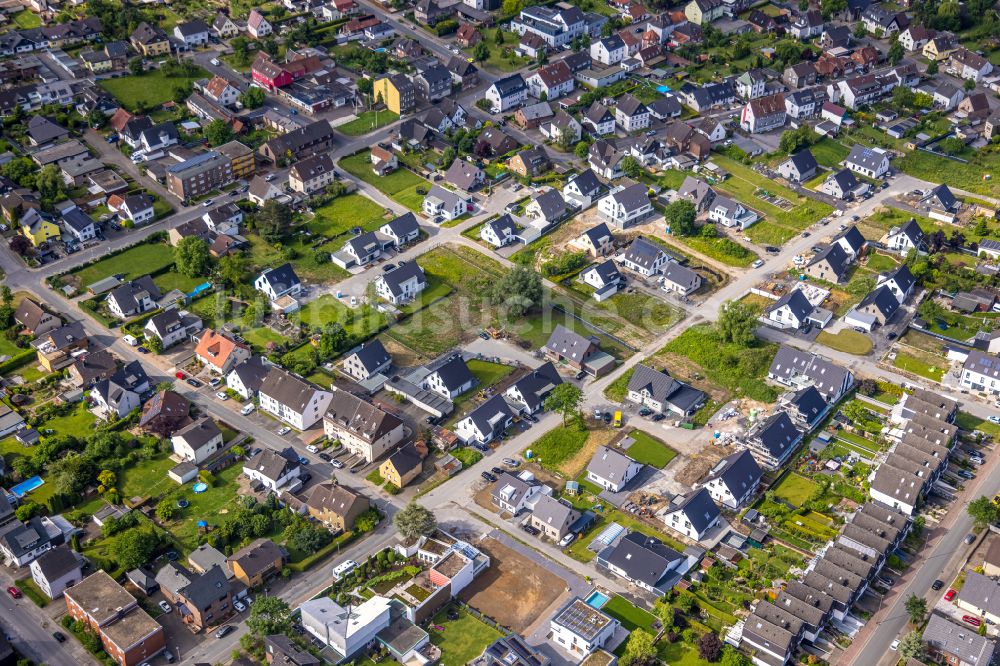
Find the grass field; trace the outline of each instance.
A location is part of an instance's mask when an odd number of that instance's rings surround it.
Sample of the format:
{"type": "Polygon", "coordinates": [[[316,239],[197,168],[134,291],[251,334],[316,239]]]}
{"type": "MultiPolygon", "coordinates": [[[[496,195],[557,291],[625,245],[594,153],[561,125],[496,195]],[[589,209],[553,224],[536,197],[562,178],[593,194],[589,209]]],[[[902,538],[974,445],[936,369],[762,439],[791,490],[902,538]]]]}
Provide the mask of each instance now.
{"type": "Polygon", "coordinates": [[[811,480],[797,474],[792,473],[785,476],[774,490],[776,495],[796,506],[801,506],[813,493],[820,486],[811,480]]]}
{"type": "Polygon", "coordinates": [[[386,110],[380,111],[366,111],[360,114],[354,119],[335,128],[339,132],[348,136],[360,136],[366,134],[397,121],[399,117],[396,113],[386,110]]]}
{"type": "Polygon", "coordinates": [[[291,247],[295,257],[291,262],[296,273],[303,281],[328,284],[338,282],[350,276],[349,272],[330,261],[329,254],[340,249],[343,243],[343,239],[331,241],[317,248],[311,248],[312,238],[298,232],[282,244],[270,244],[255,234],[246,234],[250,244],[250,262],[255,273],[264,268],[280,266],[288,261],[286,250],[291,247]]]}
{"type": "Polygon", "coordinates": [[[460,611],[458,620],[449,620],[444,611],[434,617],[430,631],[431,642],[442,650],[440,663],[444,666],[465,666],[481,654],[487,646],[503,634],[464,611],[460,611]]]}
{"type": "Polygon", "coordinates": [[[401,168],[383,177],[375,175],[371,168],[370,151],[366,151],[342,158],[338,163],[343,169],[357,178],[375,187],[388,196],[402,205],[415,212],[419,212],[422,208],[423,194],[418,193],[418,189],[425,191],[431,187],[429,183],[415,173],[405,168],[401,168]]]}
{"type": "Polygon", "coordinates": [[[341,235],[349,234],[354,227],[360,227],[365,231],[374,231],[385,223],[386,212],[379,204],[359,194],[351,194],[334,199],[329,203],[315,210],[315,215],[307,226],[311,232],[331,238],[335,238],[341,235]]]}
{"type": "Polygon", "coordinates": [[[713,154],[712,160],[731,174],[724,182],[718,184],[715,188],[725,191],[746,205],[764,215],[766,219],[748,229],[747,234],[754,242],[781,244],[794,236],[823,217],[831,213],[833,209],[828,205],[800,195],[786,188],[745,166],[723,155],[713,154]],[[794,207],[787,211],[762,199],[757,196],[758,190],[764,190],[775,196],[779,196],[789,201],[794,207]]]}
{"type": "Polygon", "coordinates": [[[559,427],[549,431],[528,447],[532,452],[532,458],[546,469],[556,469],[562,464],[574,456],[586,443],[588,436],[588,429],[570,424],[566,427],[559,427]]]}
{"type": "Polygon", "coordinates": [[[167,76],[159,70],[154,70],[143,73],[140,77],[132,75],[101,80],[99,84],[120,102],[127,110],[135,111],[141,106],[149,111],[172,99],[176,88],[189,86],[199,79],[208,77],[208,73],[202,70],[195,76],[189,77],[175,77],[167,76]]]}
{"type": "MultiPolygon", "coordinates": [[[[520,36],[510,31],[502,31],[504,43],[500,45],[495,44],[495,30],[485,30],[484,40],[489,48],[489,57],[484,61],[476,65],[506,72],[513,72],[532,62],[530,58],[518,56],[513,52],[520,40],[520,36]]],[[[471,55],[471,48],[468,53],[471,55]]]]}
{"type": "Polygon", "coordinates": [[[172,249],[163,244],[155,243],[143,243],[118,254],[99,261],[91,265],[79,269],[68,275],[78,278],[80,288],[84,290],[88,285],[113,275],[124,274],[124,280],[133,279],[162,269],[173,264],[173,256],[172,249]]]}
{"type": "Polygon", "coordinates": [[[661,469],[665,467],[671,460],[677,456],[677,452],[661,441],[642,431],[635,430],[627,435],[636,441],[624,452],[634,460],[661,469]]]}
{"type": "Polygon", "coordinates": [[[28,29],[41,27],[43,24],[41,17],[29,10],[25,9],[14,14],[10,17],[13,24],[20,29],[28,29]]]}
{"type": "Polygon", "coordinates": [[[828,137],[825,137],[809,148],[819,165],[832,169],[838,169],[841,162],[846,159],[850,152],[848,147],[828,137]]]}
{"type": "Polygon", "coordinates": [[[724,264],[735,267],[747,267],[759,258],[757,254],[729,238],[722,237],[708,238],[695,235],[678,237],[678,241],[703,254],[724,264]]]}
{"type": "Polygon", "coordinates": [[[844,329],[835,334],[825,331],[821,331],[817,337],[816,341],[833,349],[847,353],[858,355],[866,355],[871,351],[873,344],[871,340],[867,335],[848,329],[844,329]]]}
{"type": "Polygon", "coordinates": [[[1000,437],[1000,425],[991,422],[985,419],[980,418],[967,412],[959,411],[954,422],[960,429],[971,431],[978,430],[994,437],[1000,437]]]}
{"type": "Polygon", "coordinates": [[[647,611],[638,607],[620,595],[615,595],[601,608],[603,612],[618,620],[627,631],[632,631],[638,627],[655,635],[654,625],[658,623],[657,618],[647,611]]]}
{"type": "Polygon", "coordinates": [[[303,306],[299,311],[292,316],[300,323],[314,330],[318,330],[330,323],[340,323],[349,334],[359,339],[365,339],[384,325],[387,320],[386,315],[367,305],[352,308],[342,303],[334,296],[330,294],[324,294],[303,306]]]}
{"type": "Polygon", "coordinates": [[[911,372],[915,374],[932,380],[936,382],[940,382],[947,367],[945,360],[937,361],[933,361],[928,358],[919,358],[914,354],[903,352],[897,352],[893,364],[897,368],[911,372]]]}
{"type": "Polygon", "coordinates": [[[894,161],[895,167],[899,170],[915,177],[937,183],[946,183],[953,187],[972,192],[996,197],[1000,195],[1000,184],[997,179],[1000,174],[1000,154],[994,147],[981,150],[970,151],[960,156],[970,161],[963,163],[923,151],[913,151],[894,161]],[[989,180],[984,180],[985,175],[994,176],[989,180]]]}
{"type": "Polygon", "coordinates": [[[205,277],[190,277],[183,275],[175,270],[172,270],[156,276],[154,282],[164,294],[174,289],[177,289],[185,293],[189,293],[196,287],[209,280],[205,277]]]}

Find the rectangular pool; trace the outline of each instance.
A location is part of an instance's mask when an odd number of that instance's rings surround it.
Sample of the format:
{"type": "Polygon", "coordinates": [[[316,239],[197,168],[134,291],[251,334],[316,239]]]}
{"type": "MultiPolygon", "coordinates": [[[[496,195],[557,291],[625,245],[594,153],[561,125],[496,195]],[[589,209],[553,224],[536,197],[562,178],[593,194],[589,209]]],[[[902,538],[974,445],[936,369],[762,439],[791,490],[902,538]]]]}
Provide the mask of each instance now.
{"type": "Polygon", "coordinates": [[[44,484],[44,482],[41,477],[36,475],[22,482],[11,488],[11,492],[17,497],[20,498],[44,484]]]}
{"type": "Polygon", "coordinates": [[[586,604],[595,609],[601,609],[609,600],[608,596],[596,590],[585,599],[586,604]]]}

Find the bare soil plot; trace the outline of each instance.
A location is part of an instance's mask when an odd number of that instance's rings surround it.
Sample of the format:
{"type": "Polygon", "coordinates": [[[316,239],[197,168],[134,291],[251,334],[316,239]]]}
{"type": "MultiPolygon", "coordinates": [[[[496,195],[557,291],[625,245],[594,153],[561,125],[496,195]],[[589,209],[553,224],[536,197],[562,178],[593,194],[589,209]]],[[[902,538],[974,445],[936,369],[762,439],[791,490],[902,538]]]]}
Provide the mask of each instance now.
{"type": "Polygon", "coordinates": [[[524,556],[494,539],[484,539],[475,545],[491,557],[491,565],[481,574],[460,595],[461,599],[487,616],[518,633],[524,633],[559,596],[566,587],[565,581],[524,556]]]}
{"type": "Polygon", "coordinates": [[[621,434],[621,430],[606,428],[598,428],[590,431],[585,444],[576,454],[560,466],[560,470],[570,479],[576,478],[586,467],[599,445],[608,445],[617,435],[621,434]]]}

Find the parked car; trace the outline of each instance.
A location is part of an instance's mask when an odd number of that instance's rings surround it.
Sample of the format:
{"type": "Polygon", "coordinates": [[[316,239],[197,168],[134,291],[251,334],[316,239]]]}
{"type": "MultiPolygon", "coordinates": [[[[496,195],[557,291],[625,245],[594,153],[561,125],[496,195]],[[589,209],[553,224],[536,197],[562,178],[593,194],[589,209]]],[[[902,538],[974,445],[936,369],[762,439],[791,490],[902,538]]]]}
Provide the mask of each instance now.
{"type": "Polygon", "coordinates": [[[893,640],[890,646],[890,650],[895,651],[897,651],[898,647],[900,643],[900,639],[896,639],[894,640],[893,640]]]}
{"type": "Polygon", "coordinates": [[[241,414],[248,415],[254,411],[255,411],[256,407],[253,403],[245,404],[241,410],[241,414]]]}
{"type": "Polygon", "coordinates": [[[531,525],[527,523],[523,523],[521,527],[527,533],[533,535],[531,536],[536,536],[540,534],[540,530],[531,525]]]}
{"type": "Polygon", "coordinates": [[[165,613],[170,613],[172,610],[172,606],[166,600],[162,600],[158,602],[159,608],[165,613]]]}
{"type": "Polygon", "coordinates": [[[938,579],[936,579],[932,584],[932,590],[936,591],[942,588],[944,584],[942,580],[938,579]]]}
{"type": "Polygon", "coordinates": [[[957,592],[953,589],[949,589],[943,597],[944,601],[952,601],[952,600],[955,596],[957,592]]]}
{"type": "Polygon", "coordinates": [[[516,467],[520,464],[519,463],[518,461],[511,458],[503,458],[502,463],[508,466],[512,467],[516,467]]]}
{"type": "Polygon", "coordinates": [[[199,388],[202,386],[202,382],[193,378],[188,378],[186,381],[187,384],[195,388],[199,388]]]}
{"type": "Polygon", "coordinates": [[[576,535],[572,533],[565,535],[560,541],[559,544],[560,547],[566,547],[570,545],[576,537],[576,535]]]}
{"type": "Polygon", "coordinates": [[[218,377],[214,377],[216,378],[212,378],[209,382],[209,385],[214,388],[220,385],[222,381],[222,378],[218,377]]]}
{"type": "Polygon", "coordinates": [[[185,380],[186,378],[186,374],[182,372],[179,371],[175,373],[175,377],[180,380],[185,380]]]}
{"type": "Polygon", "coordinates": [[[330,461],[332,466],[337,469],[340,469],[344,467],[344,463],[339,460],[334,459],[330,461]]]}
{"type": "Polygon", "coordinates": [[[242,603],[239,601],[234,601],[233,606],[237,611],[242,613],[246,610],[246,606],[242,603]]]}
{"type": "Polygon", "coordinates": [[[309,444],[306,448],[308,452],[313,453],[315,454],[319,452],[319,448],[313,444],[309,444]]]}
{"type": "Polygon", "coordinates": [[[229,399],[229,395],[227,394],[223,391],[219,391],[215,393],[215,395],[219,400],[224,401],[230,400],[229,399]]]}
{"type": "Polygon", "coordinates": [[[764,261],[761,259],[757,259],[757,260],[753,262],[751,266],[755,269],[760,267],[764,265],[764,261]]]}
{"type": "Polygon", "coordinates": [[[65,635],[61,632],[55,630],[52,635],[55,640],[59,643],[63,643],[67,640],[65,635]]]}
{"type": "Polygon", "coordinates": [[[490,482],[495,482],[498,480],[496,476],[489,472],[484,471],[480,474],[482,478],[490,482]]]}
{"type": "Polygon", "coordinates": [[[215,638],[219,639],[223,638],[234,630],[234,627],[231,625],[224,625],[215,632],[215,638]]]}
{"type": "Polygon", "coordinates": [[[21,599],[23,595],[21,591],[15,586],[9,586],[7,589],[8,594],[14,599],[21,599]]]}
{"type": "Polygon", "coordinates": [[[962,618],[963,621],[972,626],[977,627],[981,626],[982,622],[979,618],[969,615],[964,615],[962,618]]]}
{"type": "Polygon", "coordinates": [[[324,452],[319,452],[318,455],[320,459],[326,462],[330,462],[332,461],[332,457],[328,454],[324,452]]]}
{"type": "Polygon", "coordinates": [[[973,534],[969,534],[965,537],[964,542],[969,545],[970,545],[975,542],[976,538],[977,537],[973,534]]]}
{"type": "Polygon", "coordinates": [[[278,430],[277,433],[279,436],[283,436],[287,434],[291,431],[291,427],[284,426],[278,430]]]}

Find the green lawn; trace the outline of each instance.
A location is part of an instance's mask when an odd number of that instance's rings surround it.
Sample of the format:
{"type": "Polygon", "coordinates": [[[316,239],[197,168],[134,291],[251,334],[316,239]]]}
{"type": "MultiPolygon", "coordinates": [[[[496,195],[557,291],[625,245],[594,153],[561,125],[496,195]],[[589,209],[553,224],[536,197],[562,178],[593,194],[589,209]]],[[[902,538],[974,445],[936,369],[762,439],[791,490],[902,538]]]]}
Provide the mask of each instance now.
{"type": "Polygon", "coordinates": [[[335,128],[339,132],[348,136],[360,136],[371,132],[397,121],[399,117],[396,113],[386,110],[379,111],[367,111],[360,114],[354,119],[335,128]]]}
{"type": "Polygon", "coordinates": [[[640,430],[634,430],[627,435],[635,441],[625,452],[633,460],[661,469],[665,467],[673,458],[677,456],[677,452],[658,439],[640,430]]]}
{"type": "Polygon", "coordinates": [[[810,479],[794,473],[786,475],[774,490],[777,497],[784,499],[796,506],[801,506],[814,492],[819,486],[810,479]]]}
{"type": "Polygon", "coordinates": [[[84,289],[91,284],[112,275],[123,274],[126,280],[136,278],[162,269],[173,264],[173,257],[172,248],[160,243],[144,243],[134,247],[68,274],[79,279],[80,288],[84,289]]]}
{"type": "Polygon", "coordinates": [[[256,272],[264,268],[279,266],[289,261],[288,256],[289,250],[294,257],[291,262],[296,273],[302,280],[326,284],[336,283],[348,277],[351,273],[331,262],[329,254],[342,248],[343,240],[334,240],[316,248],[311,248],[314,239],[298,232],[282,244],[271,244],[265,241],[256,234],[251,233],[246,235],[250,243],[250,262],[256,272]]]}
{"type": "Polygon", "coordinates": [[[626,630],[631,632],[637,628],[643,629],[654,635],[658,632],[653,626],[659,622],[656,617],[647,611],[636,606],[620,595],[614,595],[600,610],[618,620],[626,630]]]}
{"type": "MultiPolygon", "coordinates": [[[[95,416],[87,410],[85,403],[79,403],[69,414],[52,418],[40,424],[38,429],[44,439],[50,435],[66,435],[79,436],[91,431],[96,420],[95,416]],[[53,433],[48,433],[49,429],[53,433]]],[[[33,456],[37,447],[25,447],[16,441],[12,435],[0,441],[0,452],[4,457],[9,468],[13,461],[20,456],[33,456]]],[[[46,487],[42,486],[37,493],[46,487]]]]}
{"type": "Polygon", "coordinates": [[[188,77],[175,77],[167,76],[158,69],[146,72],[139,76],[130,75],[121,77],[101,80],[99,84],[120,102],[127,110],[136,111],[141,105],[149,111],[173,99],[176,88],[189,86],[199,79],[208,77],[208,72],[201,70],[196,76],[188,77]]]}
{"type": "Polygon", "coordinates": [[[532,451],[532,458],[546,469],[556,469],[562,464],[574,456],[586,443],[588,436],[588,430],[571,424],[566,427],[557,427],[543,435],[526,449],[532,451]]]}
{"type": "Polygon", "coordinates": [[[819,343],[843,352],[858,355],[866,355],[871,351],[873,344],[871,340],[867,335],[848,329],[843,329],[835,335],[826,331],[820,332],[816,340],[819,343]]]}
{"type": "Polygon", "coordinates": [[[872,253],[867,259],[865,263],[865,267],[874,272],[884,272],[894,270],[899,264],[895,259],[887,255],[878,253],[872,253]]]}
{"type": "Polygon", "coordinates": [[[1000,152],[996,152],[995,146],[980,150],[970,151],[968,155],[963,154],[962,158],[970,160],[966,163],[958,162],[944,157],[923,151],[913,151],[894,161],[895,168],[915,177],[937,183],[946,183],[953,187],[995,197],[1000,196],[1000,185],[997,178],[1000,173],[1000,152]],[[989,180],[983,180],[986,174],[994,176],[989,180]]]}
{"type": "Polygon", "coordinates": [[[464,666],[480,655],[486,647],[502,635],[499,631],[491,627],[464,611],[460,611],[458,620],[449,620],[444,611],[434,617],[429,629],[431,642],[439,647],[442,653],[440,663],[444,666],[464,666]]]}
{"type": "Polygon", "coordinates": [[[978,430],[987,434],[991,435],[995,438],[1000,437],[1000,426],[989,421],[975,416],[967,412],[959,411],[955,420],[955,425],[964,430],[971,431],[978,430]]]}
{"type": "Polygon", "coordinates": [[[270,342],[276,345],[286,345],[292,343],[291,339],[283,336],[267,326],[262,326],[257,328],[241,330],[241,335],[249,344],[259,351],[265,350],[270,342]]]}
{"type": "Polygon", "coordinates": [[[809,148],[819,165],[832,169],[839,169],[840,163],[844,161],[850,152],[850,148],[828,137],[825,137],[809,148]]]}
{"type": "Polygon", "coordinates": [[[370,151],[366,150],[356,154],[339,159],[339,165],[346,171],[362,181],[372,185],[397,202],[411,210],[417,212],[421,210],[424,195],[417,190],[425,192],[430,188],[430,183],[407,168],[400,168],[384,177],[376,176],[371,168],[370,151]]]}
{"type": "Polygon", "coordinates": [[[893,362],[893,366],[932,380],[936,382],[940,382],[943,375],[947,368],[943,361],[939,363],[931,363],[904,352],[896,352],[896,356],[893,362]]]}
{"type": "Polygon", "coordinates": [[[386,215],[385,211],[379,204],[359,194],[350,194],[334,199],[329,203],[315,210],[315,215],[307,226],[312,233],[330,238],[334,238],[349,233],[355,227],[360,227],[365,231],[375,231],[384,224],[386,215]]]}
{"type": "Polygon", "coordinates": [[[489,362],[478,359],[470,359],[467,363],[468,368],[479,381],[477,388],[485,388],[493,385],[497,383],[513,371],[513,367],[508,365],[489,362]]]}
{"type": "Polygon", "coordinates": [[[725,181],[716,185],[717,189],[723,190],[751,208],[763,214],[766,219],[749,228],[747,235],[759,243],[783,243],[834,210],[827,204],[800,195],[753,170],[723,155],[713,154],[712,160],[731,174],[725,181]],[[756,196],[759,189],[776,196],[780,196],[792,204],[792,208],[787,211],[756,196]]]}
{"type": "Polygon", "coordinates": [[[165,294],[172,290],[177,289],[185,293],[189,293],[196,287],[209,280],[205,277],[190,277],[183,275],[175,270],[172,270],[156,276],[153,281],[160,289],[163,294],[165,294]]]}
{"type": "Polygon", "coordinates": [[[13,24],[20,29],[28,29],[41,27],[43,24],[41,17],[29,10],[25,9],[14,14],[10,17],[13,24]]]}
{"type": "MultiPolygon", "coordinates": [[[[532,62],[530,58],[518,56],[512,51],[520,42],[520,37],[515,33],[508,31],[502,31],[503,39],[503,44],[499,45],[495,43],[495,29],[484,30],[483,38],[490,50],[489,57],[484,61],[476,64],[480,67],[484,67],[506,72],[513,72],[532,62]]],[[[466,52],[471,54],[471,49],[466,52]]]]}
{"type": "Polygon", "coordinates": [[[759,342],[756,347],[747,349],[737,345],[720,342],[715,336],[711,325],[699,324],[688,328],[679,336],[667,344],[658,354],[677,354],[697,364],[710,381],[731,391],[737,392],[753,399],[767,402],[774,401],[779,391],[763,382],[777,349],[777,345],[759,342]]]}
{"type": "Polygon", "coordinates": [[[708,238],[696,235],[675,237],[678,241],[709,257],[727,265],[737,267],[747,267],[759,258],[757,254],[729,238],[723,237],[708,238]]]}
{"type": "Polygon", "coordinates": [[[366,339],[386,324],[388,317],[371,306],[363,305],[356,308],[352,308],[340,302],[334,295],[325,294],[305,305],[292,317],[300,323],[306,325],[311,329],[318,330],[330,323],[340,323],[348,333],[359,339],[366,339]]]}

